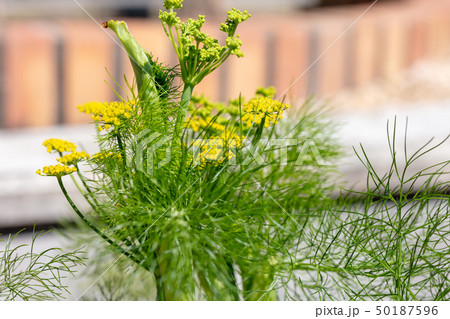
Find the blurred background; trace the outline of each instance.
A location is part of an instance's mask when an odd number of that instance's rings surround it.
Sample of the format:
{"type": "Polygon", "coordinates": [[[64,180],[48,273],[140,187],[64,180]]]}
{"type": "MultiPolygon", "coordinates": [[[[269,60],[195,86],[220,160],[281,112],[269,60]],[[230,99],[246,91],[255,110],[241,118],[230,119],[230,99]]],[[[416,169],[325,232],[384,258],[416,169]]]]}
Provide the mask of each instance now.
{"type": "MultiPolygon", "coordinates": [[[[356,185],[363,177],[364,170],[351,153],[351,146],[363,143],[382,168],[388,155],[386,144],[386,121],[396,115],[403,126],[408,115],[411,148],[418,147],[432,137],[442,138],[449,134],[450,106],[450,0],[383,0],[376,1],[351,0],[185,0],[180,15],[189,17],[200,13],[208,15],[205,31],[222,39],[218,27],[232,7],[249,10],[253,17],[241,25],[238,31],[244,43],[242,49],[246,55],[244,59],[231,58],[214,73],[206,78],[196,91],[216,100],[225,101],[240,95],[251,97],[258,86],[276,86],[279,96],[285,93],[289,102],[298,105],[311,94],[329,104],[335,118],[343,125],[337,134],[350,155],[339,165],[349,185],[356,185]]],[[[55,179],[36,176],[35,170],[52,161],[42,145],[43,140],[52,137],[72,140],[88,151],[94,152],[92,127],[88,126],[89,117],[78,112],[77,105],[93,100],[108,101],[116,98],[111,87],[116,88],[112,78],[123,84],[123,74],[132,79],[132,73],[126,56],[110,31],[102,29],[98,24],[112,18],[125,18],[132,33],[142,45],[162,61],[174,66],[176,58],[157,17],[164,0],[0,0],[0,232],[4,233],[37,223],[42,228],[57,224],[60,219],[73,217],[57,187],[55,179]]],[[[449,142],[430,161],[449,159],[449,142]]]]}

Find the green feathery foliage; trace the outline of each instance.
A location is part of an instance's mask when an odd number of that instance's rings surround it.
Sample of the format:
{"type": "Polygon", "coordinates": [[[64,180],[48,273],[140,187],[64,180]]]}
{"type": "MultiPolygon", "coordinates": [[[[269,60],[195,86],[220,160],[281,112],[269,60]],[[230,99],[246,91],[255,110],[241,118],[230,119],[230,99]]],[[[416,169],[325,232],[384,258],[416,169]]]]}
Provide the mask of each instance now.
{"type": "Polygon", "coordinates": [[[41,232],[37,233],[33,232],[30,246],[24,244],[14,247],[12,242],[22,233],[19,232],[7,238],[4,249],[0,251],[0,300],[6,301],[19,300],[56,300],[66,297],[63,295],[69,293],[64,281],[68,276],[73,276],[78,266],[84,265],[83,251],[76,250],[66,253],[62,253],[60,248],[53,248],[47,249],[41,252],[35,252],[36,241],[46,233],[41,232]]]}
{"type": "Polygon", "coordinates": [[[414,171],[414,164],[446,142],[448,138],[433,146],[429,146],[431,141],[413,153],[408,153],[405,133],[403,150],[399,150],[397,146],[396,121],[392,133],[388,132],[389,151],[391,156],[391,166],[385,174],[376,171],[363,146],[357,155],[367,170],[367,189],[361,192],[351,191],[341,196],[336,207],[314,220],[306,234],[298,240],[303,242],[301,254],[304,258],[295,263],[297,283],[289,293],[294,299],[319,300],[392,300],[397,301],[420,300],[433,300],[437,301],[450,299],[450,247],[448,240],[450,233],[450,183],[448,177],[449,160],[414,171]]]}

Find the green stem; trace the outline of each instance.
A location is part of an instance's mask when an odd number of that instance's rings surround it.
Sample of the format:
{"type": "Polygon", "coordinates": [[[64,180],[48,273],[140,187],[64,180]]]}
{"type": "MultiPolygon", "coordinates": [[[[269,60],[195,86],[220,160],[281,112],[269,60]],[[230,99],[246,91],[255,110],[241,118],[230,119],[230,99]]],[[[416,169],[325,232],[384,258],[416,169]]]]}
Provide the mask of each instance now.
{"type": "Polygon", "coordinates": [[[157,260],[158,271],[156,272],[160,277],[158,286],[162,287],[164,300],[169,301],[190,301],[195,300],[196,292],[196,282],[194,272],[194,257],[192,249],[192,231],[189,225],[186,221],[185,212],[172,209],[161,228],[155,253],[157,260]]]}
{"type": "Polygon", "coordinates": [[[154,272],[154,275],[156,283],[157,289],[157,293],[156,300],[159,301],[165,301],[164,284],[162,280],[161,273],[161,271],[156,252],[154,254],[154,259],[156,262],[156,268],[154,272]]]}
{"type": "Polygon", "coordinates": [[[398,223],[396,231],[396,260],[395,264],[396,270],[396,279],[395,277],[396,285],[396,295],[397,301],[404,300],[403,295],[403,284],[402,280],[403,264],[403,253],[402,249],[403,249],[402,241],[403,241],[401,213],[403,205],[402,204],[402,193],[400,193],[400,205],[397,209],[397,223],[398,223]]]}
{"type": "MultiPolygon", "coordinates": [[[[72,181],[77,188],[78,190],[83,196],[92,208],[93,209],[95,209],[95,207],[91,200],[90,199],[90,191],[86,189],[82,189],[82,188],[79,184],[73,174],[69,175],[71,176],[72,181]]],[[[76,166],[78,175],[81,176],[81,174],[79,171],[78,166],[76,166]]],[[[80,178],[81,180],[81,177],[80,178]]],[[[84,186],[84,183],[83,184],[84,186]]]]}
{"type": "Polygon", "coordinates": [[[179,111],[178,111],[176,120],[175,129],[173,137],[173,144],[175,147],[179,147],[181,143],[181,136],[188,108],[191,98],[194,87],[194,85],[185,83],[183,91],[181,98],[179,111]]]}
{"type": "Polygon", "coordinates": [[[234,269],[232,260],[226,257],[225,256],[225,260],[228,274],[230,277],[231,278],[234,289],[231,290],[231,295],[232,293],[233,300],[238,301],[240,300],[238,289],[238,284],[234,273],[234,269]]]}
{"type": "Polygon", "coordinates": [[[75,178],[71,175],[72,180],[77,187],[77,188],[87,201],[94,210],[99,206],[99,203],[96,198],[93,194],[92,190],[91,190],[86,181],[81,173],[78,165],[74,165],[77,169],[77,174],[83,185],[86,191],[83,191],[77,182],[75,178]],[[93,201],[94,203],[91,202],[93,201]]]}
{"type": "Polygon", "coordinates": [[[123,163],[123,164],[126,168],[127,163],[126,162],[126,156],[125,147],[124,147],[122,139],[120,135],[119,131],[117,131],[116,136],[118,144],[119,149],[122,157],[123,163]]]}
{"type": "Polygon", "coordinates": [[[115,248],[121,253],[129,258],[137,264],[142,265],[136,257],[131,254],[116,243],[111,239],[104,234],[84,216],[69,196],[60,176],[57,176],[58,183],[65,197],[72,208],[75,212],[82,220],[85,224],[95,232],[109,244],[115,248]]]}

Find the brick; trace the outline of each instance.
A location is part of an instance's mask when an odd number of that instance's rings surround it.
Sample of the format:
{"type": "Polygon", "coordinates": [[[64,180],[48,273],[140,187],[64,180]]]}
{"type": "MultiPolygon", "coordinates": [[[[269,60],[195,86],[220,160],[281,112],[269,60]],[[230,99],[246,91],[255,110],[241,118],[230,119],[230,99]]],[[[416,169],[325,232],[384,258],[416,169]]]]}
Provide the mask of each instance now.
{"type": "Polygon", "coordinates": [[[345,68],[346,40],[349,35],[348,33],[341,36],[345,30],[345,26],[339,22],[332,23],[323,23],[319,25],[318,36],[319,49],[317,57],[312,58],[316,59],[323,55],[314,67],[318,68],[318,81],[317,94],[322,95],[332,93],[344,87],[345,83],[345,68]]]}
{"type": "Polygon", "coordinates": [[[449,25],[450,25],[449,17],[450,11],[445,12],[439,11],[439,12],[434,19],[431,20],[435,23],[436,41],[436,55],[439,59],[445,56],[445,55],[449,53],[450,45],[450,29],[449,25]]]}
{"type": "MultiPolygon", "coordinates": [[[[228,96],[228,83],[224,83],[228,80],[228,72],[227,65],[221,65],[220,67],[204,78],[200,84],[196,86],[194,90],[194,94],[199,95],[203,95],[209,98],[214,101],[218,101],[224,98],[226,103],[228,96]]],[[[221,21],[211,21],[207,20],[202,30],[213,37],[219,40],[219,41],[223,46],[225,41],[226,37],[225,33],[219,30],[221,21]]],[[[229,57],[232,59],[235,57],[229,57]]]]}
{"type": "Polygon", "coordinates": [[[423,3],[418,9],[422,9],[422,13],[425,17],[428,25],[427,31],[427,56],[440,58],[447,54],[450,48],[450,21],[448,17],[450,14],[450,1],[446,0],[439,1],[435,1],[423,3]]]}
{"type": "MultiPolygon", "coordinates": [[[[77,112],[76,105],[92,100],[112,100],[113,91],[104,81],[113,82],[106,73],[105,66],[120,83],[121,77],[115,69],[118,55],[122,63],[122,70],[132,82],[132,71],[127,56],[118,50],[113,40],[115,35],[106,29],[107,34],[90,20],[44,23],[28,21],[18,23],[9,21],[4,27],[5,76],[4,97],[6,101],[3,120],[11,127],[50,125],[57,121],[57,68],[55,47],[57,35],[61,38],[64,48],[63,93],[65,108],[65,119],[68,123],[85,122],[90,118],[77,112]]],[[[442,57],[450,48],[450,0],[428,1],[405,0],[378,3],[352,27],[324,56],[321,60],[288,90],[287,96],[292,98],[303,97],[310,93],[328,94],[348,85],[360,85],[372,80],[377,76],[393,77],[416,60],[425,58],[442,57]]],[[[280,93],[287,89],[309,66],[369,5],[365,4],[357,6],[345,6],[335,9],[323,9],[281,16],[256,14],[248,21],[242,24],[238,30],[244,43],[242,49],[246,53],[246,57],[239,59],[233,56],[222,66],[206,78],[194,91],[199,94],[203,93],[215,100],[235,98],[241,93],[248,98],[252,97],[257,86],[275,85],[280,93]]],[[[129,25],[132,33],[145,48],[163,61],[173,66],[177,61],[173,50],[158,21],[131,19],[129,25]]],[[[219,34],[218,27],[221,21],[208,21],[204,28],[208,33],[219,34]]]]}
{"type": "Polygon", "coordinates": [[[228,98],[238,98],[240,94],[248,99],[253,97],[258,86],[265,86],[266,78],[266,53],[265,49],[266,43],[266,38],[265,29],[268,25],[260,20],[255,19],[252,24],[248,23],[239,26],[238,32],[243,42],[242,49],[246,56],[240,59],[232,55],[226,63],[229,71],[229,87],[228,98]]]}
{"type": "Polygon", "coordinates": [[[430,14],[432,15],[428,18],[428,23],[427,48],[427,56],[435,58],[437,56],[438,46],[438,37],[437,33],[438,31],[437,24],[434,20],[435,18],[434,14],[430,14]]]}
{"type": "Polygon", "coordinates": [[[420,17],[415,16],[411,22],[410,29],[410,34],[409,57],[409,63],[411,64],[426,57],[427,51],[427,38],[428,36],[427,31],[428,25],[426,20],[420,17]]]}
{"type": "Polygon", "coordinates": [[[382,77],[391,78],[397,75],[407,64],[406,29],[403,22],[396,16],[390,16],[382,20],[377,20],[380,37],[379,49],[381,50],[381,60],[379,60],[377,67],[380,69],[382,77]]]}
{"type": "Polygon", "coordinates": [[[224,97],[228,97],[227,90],[227,84],[220,87],[221,81],[225,81],[227,80],[226,76],[221,74],[225,74],[226,70],[226,65],[221,65],[218,69],[205,77],[200,84],[195,87],[194,92],[195,95],[203,95],[208,98],[214,101],[220,100],[224,97]],[[224,80],[221,80],[221,76],[225,76],[224,80]],[[225,90],[225,92],[221,92],[221,90],[225,90]]]}
{"type": "Polygon", "coordinates": [[[90,101],[106,101],[110,100],[112,95],[111,89],[105,81],[112,83],[105,69],[112,70],[113,62],[113,48],[114,42],[99,26],[92,22],[80,21],[69,21],[61,24],[61,35],[64,46],[65,86],[64,90],[65,94],[65,123],[77,123],[89,121],[89,116],[78,111],[77,106],[90,101]]]}
{"type": "MultiPolygon", "coordinates": [[[[424,39],[420,40],[423,44],[420,52],[423,58],[443,57],[448,52],[450,45],[450,21],[448,17],[450,13],[450,1],[446,0],[441,1],[425,2],[418,2],[417,5],[413,6],[415,17],[415,24],[419,24],[423,25],[420,36],[424,39]]],[[[419,49],[415,48],[413,49],[417,50],[419,49]]]]}
{"type": "Polygon", "coordinates": [[[376,62],[382,52],[378,43],[378,34],[376,24],[372,21],[361,21],[359,25],[357,26],[355,31],[354,50],[353,84],[356,86],[362,85],[372,80],[376,73],[376,62]]]}
{"type": "Polygon", "coordinates": [[[0,129],[4,127],[5,121],[4,115],[4,111],[6,107],[5,100],[5,94],[4,94],[6,87],[5,69],[4,48],[4,30],[0,25],[0,129]]]}
{"type": "Polygon", "coordinates": [[[30,126],[38,126],[55,124],[56,118],[56,75],[55,52],[55,32],[50,26],[44,23],[35,22],[31,23],[12,23],[5,28],[4,38],[5,62],[5,103],[4,118],[5,126],[11,128],[30,126]]]}
{"type": "Polygon", "coordinates": [[[308,67],[309,57],[308,45],[309,43],[309,30],[305,24],[297,21],[289,21],[291,22],[279,23],[276,35],[276,47],[275,76],[274,83],[279,95],[285,94],[288,101],[294,100],[301,97],[304,98],[307,94],[307,88],[308,72],[306,72],[308,67]]]}

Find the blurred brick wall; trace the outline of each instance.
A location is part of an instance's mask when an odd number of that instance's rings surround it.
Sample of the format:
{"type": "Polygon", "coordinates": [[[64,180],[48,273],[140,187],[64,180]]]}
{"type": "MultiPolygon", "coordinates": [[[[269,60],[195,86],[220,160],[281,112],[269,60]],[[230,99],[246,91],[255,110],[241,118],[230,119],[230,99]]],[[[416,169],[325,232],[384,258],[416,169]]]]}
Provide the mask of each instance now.
{"type": "MultiPolygon", "coordinates": [[[[224,100],[237,97],[240,93],[250,98],[258,85],[275,85],[279,93],[286,91],[288,98],[306,97],[311,94],[326,95],[346,87],[361,85],[379,76],[389,77],[393,76],[419,59],[443,57],[450,49],[450,0],[405,0],[396,2],[383,2],[375,6],[364,16],[321,57],[322,53],[333,44],[366,8],[368,4],[335,8],[320,9],[283,15],[256,15],[240,26],[238,31],[244,43],[242,49],[247,55],[242,60],[232,57],[214,73],[208,76],[196,89],[196,93],[204,93],[213,99],[224,100]]],[[[131,68],[123,51],[114,41],[114,35],[108,30],[109,36],[91,20],[59,21],[9,21],[0,26],[0,128],[12,128],[86,122],[88,118],[77,111],[76,106],[90,100],[111,100],[115,98],[112,90],[104,81],[114,84],[105,69],[122,84],[121,78],[124,73],[131,79],[131,68]]],[[[158,21],[138,20],[128,20],[132,33],[145,48],[163,61],[173,65],[177,60],[158,21]]],[[[219,21],[209,21],[205,27],[206,31],[223,38],[218,29],[219,21]]]]}

